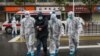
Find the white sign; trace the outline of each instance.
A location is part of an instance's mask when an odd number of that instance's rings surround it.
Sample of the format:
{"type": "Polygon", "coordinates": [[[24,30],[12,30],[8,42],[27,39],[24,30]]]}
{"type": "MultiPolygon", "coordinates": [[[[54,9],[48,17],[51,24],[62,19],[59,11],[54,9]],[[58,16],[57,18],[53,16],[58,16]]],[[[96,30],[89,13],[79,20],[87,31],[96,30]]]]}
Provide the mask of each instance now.
{"type": "Polygon", "coordinates": [[[5,5],[5,3],[4,2],[0,2],[0,5],[5,5]]]}
{"type": "MultiPolygon", "coordinates": [[[[36,7],[36,10],[39,11],[39,10],[44,11],[44,10],[49,11],[58,10],[56,11],[60,10],[60,7],[36,7]]],[[[63,6],[62,8],[63,12],[65,9],[63,6]]]]}

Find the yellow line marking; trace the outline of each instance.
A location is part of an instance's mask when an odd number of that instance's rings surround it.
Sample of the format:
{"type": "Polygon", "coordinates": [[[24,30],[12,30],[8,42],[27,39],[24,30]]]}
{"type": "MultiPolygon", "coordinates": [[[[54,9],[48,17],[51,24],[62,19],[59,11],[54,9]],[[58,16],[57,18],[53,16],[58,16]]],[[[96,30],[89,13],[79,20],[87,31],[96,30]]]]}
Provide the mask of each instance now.
{"type": "Polygon", "coordinates": [[[8,41],[9,42],[25,42],[25,39],[19,35],[15,37],[8,41]]]}
{"type": "MultiPolygon", "coordinates": [[[[81,35],[80,40],[100,40],[100,36],[82,36],[81,35]]],[[[62,37],[61,40],[68,40],[68,37],[62,37]]]]}
{"type": "MultiPolygon", "coordinates": [[[[92,40],[90,41],[96,40],[100,40],[100,36],[82,36],[81,35],[80,40],[92,40]]],[[[20,36],[15,36],[17,37],[13,38],[7,42],[25,42],[25,39],[24,38],[20,36]]],[[[66,36],[62,37],[61,36],[61,41],[68,41],[68,37],[66,36]]]]}

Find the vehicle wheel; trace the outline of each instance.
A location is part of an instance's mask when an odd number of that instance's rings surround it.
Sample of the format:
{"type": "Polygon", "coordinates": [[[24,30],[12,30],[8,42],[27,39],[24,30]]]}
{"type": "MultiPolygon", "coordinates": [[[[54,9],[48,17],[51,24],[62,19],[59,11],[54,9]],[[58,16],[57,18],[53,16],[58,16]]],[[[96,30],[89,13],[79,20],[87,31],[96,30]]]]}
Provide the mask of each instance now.
{"type": "Polygon", "coordinates": [[[12,29],[13,28],[9,27],[5,29],[6,31],[6,33],[11,34],[12,33],[12,29]]]}

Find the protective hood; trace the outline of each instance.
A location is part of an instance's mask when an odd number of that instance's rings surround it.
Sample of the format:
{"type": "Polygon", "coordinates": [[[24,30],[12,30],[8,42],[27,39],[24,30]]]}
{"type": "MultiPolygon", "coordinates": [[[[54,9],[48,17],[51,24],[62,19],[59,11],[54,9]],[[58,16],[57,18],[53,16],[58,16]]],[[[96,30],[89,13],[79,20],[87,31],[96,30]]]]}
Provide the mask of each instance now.
{"type": "Polygon", "coordinates": [[[38,18],[36,19],[41,20],[43,19],[43,15],[42,12],[39,12],[38,14],[38,18]]]}
{"type": "Polygon", "coordinates": [[[51,14],[51,18],[49,19],[53,22],[56,22],[57,20],[56,14],[52,13],[54,14],[51,14]]]}
{"type": "Polygon", "coordinates": [[[30,16],[30,12],[29,11],[25,11],[24,16],[25,14],[25,18],[29,18],[30,16]]]}
{"type": "Polygon", "coordinates": [[[12,21],[16,21],[15,17],[13,17],[12,21]]]}
{"type": "Polygon", "coordinates": [[[74,13],[75,12],[72,11],[68,12],[68,17],[69,19],[73,19],[74,17],[74,13]]]}

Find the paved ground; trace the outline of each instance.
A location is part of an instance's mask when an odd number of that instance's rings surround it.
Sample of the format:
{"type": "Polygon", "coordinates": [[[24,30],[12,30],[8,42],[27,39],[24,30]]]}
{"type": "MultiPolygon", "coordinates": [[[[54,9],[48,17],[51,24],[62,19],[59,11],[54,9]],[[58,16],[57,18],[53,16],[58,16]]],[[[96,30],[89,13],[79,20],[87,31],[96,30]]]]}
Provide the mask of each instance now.
{"type": "MultiPolygon", "coordinates": [[[[11,35],[4,34],[0,34],[0,56],[27,56],[25,55],[27,50],[26,51],[26,46],[24,42],[15,42],[11,43],[13,42],[7,42],[12,39],[11,35]]],[[[79,50],[77,56],[100,56],[100,45],[97,45],[98,42],[99,44],[100,40],[99,42],[100,39],[98,37],[98,40],[96,36],[94,39],[95,40],[89,40],[88,38],[90,37],[87,38],[88,40],[85,39],[81,40],[80,39],[80,43],[81,47],[80,45],[79,50]],[[87,45],[92,45],[89,47],[83,47],[85,46],[89,46],[87,45]],[[95,45],[97,46],[92,46],[95,45]]],[[[61,46],[65,46],[65,47],[66,48],[60,47],[59,56],[68,56],[68,54],[69,52],[67,47],[66,46],[68,46],[68,40],[66,39],[65,41],[62,37],[61,42],[61,46]]]]}

